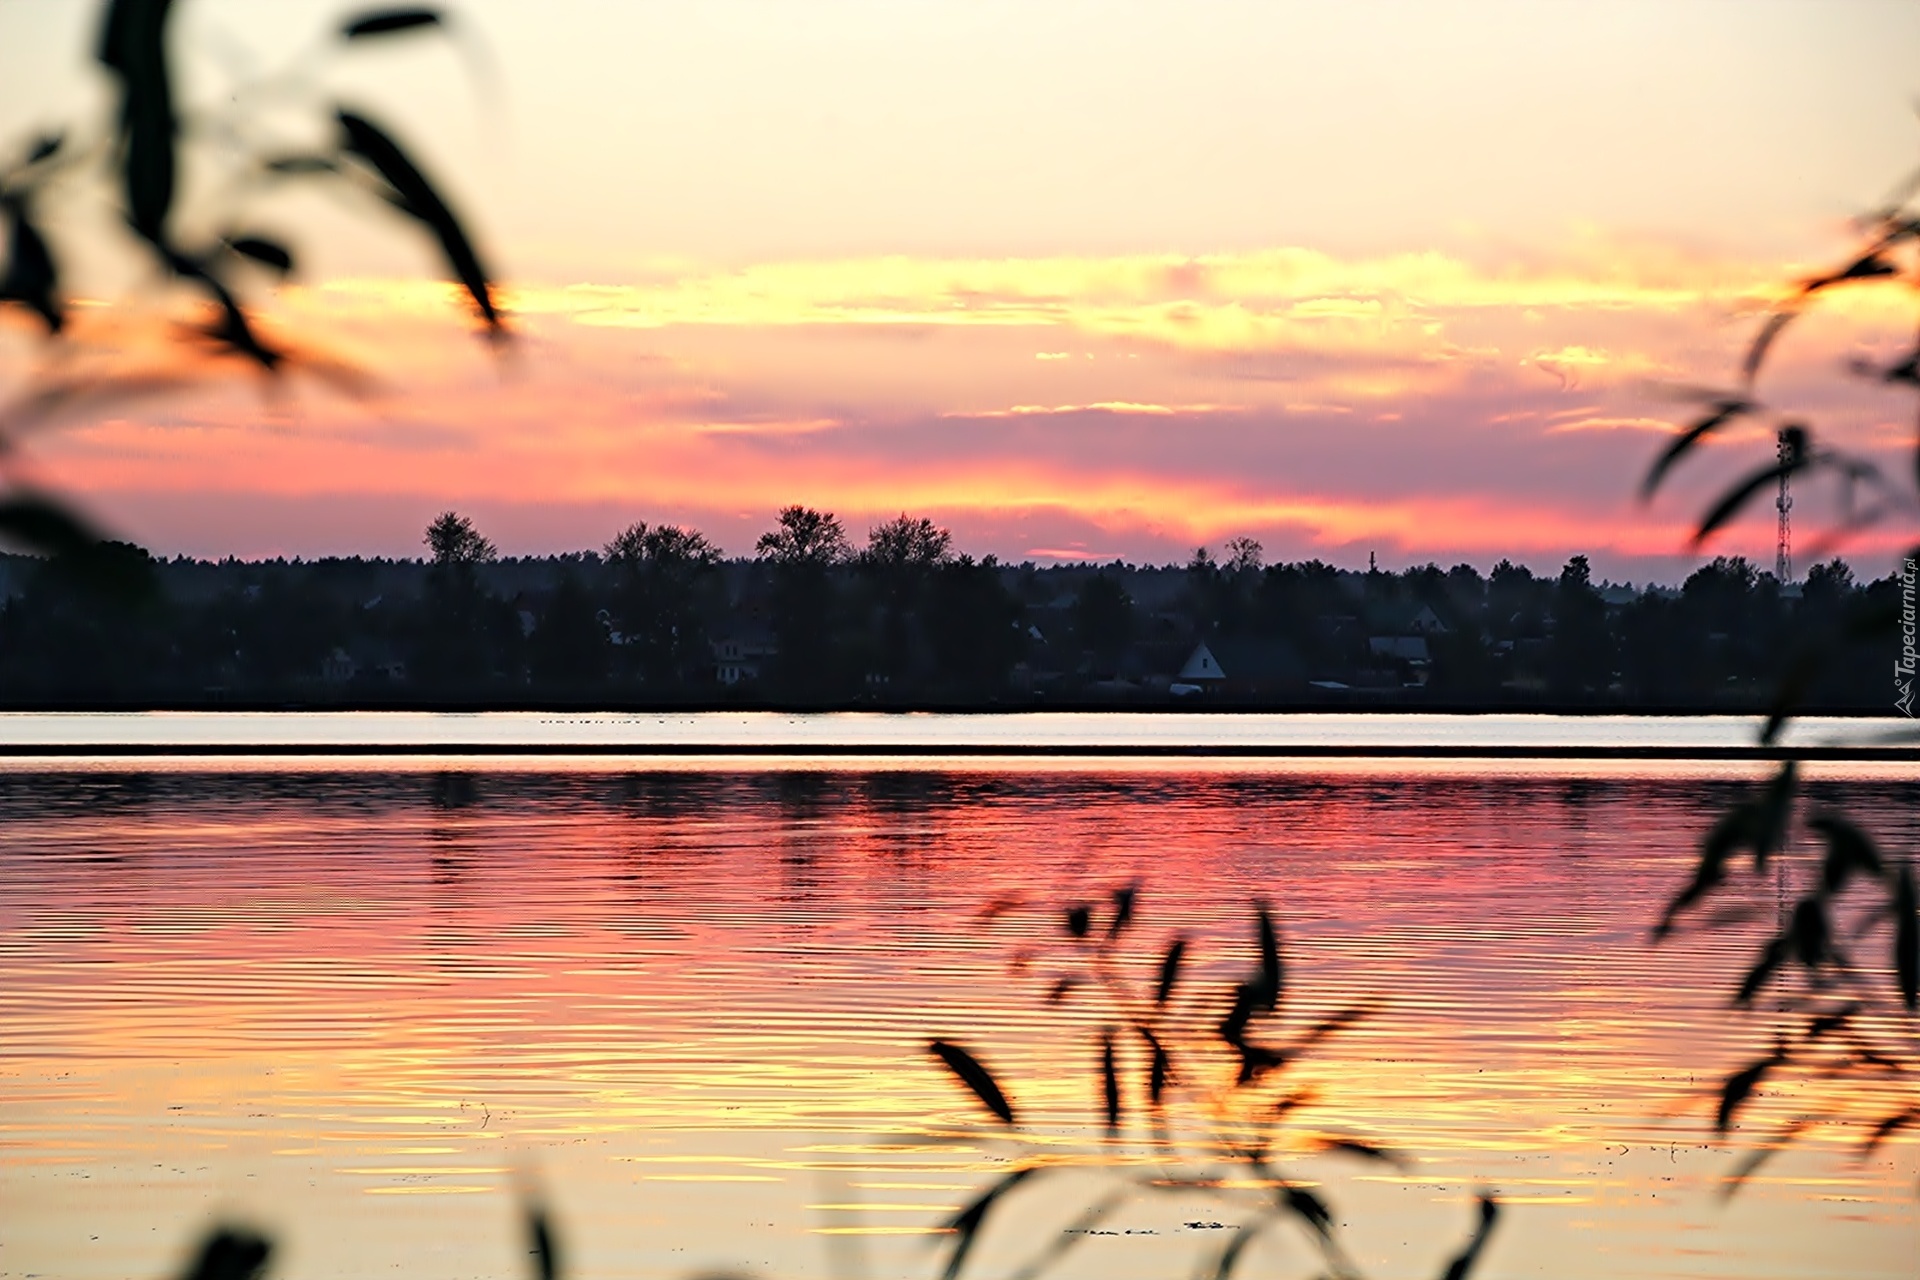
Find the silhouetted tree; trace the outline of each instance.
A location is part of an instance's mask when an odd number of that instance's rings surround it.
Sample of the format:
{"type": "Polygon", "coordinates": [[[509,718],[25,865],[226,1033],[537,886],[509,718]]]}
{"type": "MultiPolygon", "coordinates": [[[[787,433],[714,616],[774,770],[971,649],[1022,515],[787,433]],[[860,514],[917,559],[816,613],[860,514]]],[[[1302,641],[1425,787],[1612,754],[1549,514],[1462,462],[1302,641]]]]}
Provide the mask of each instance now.
{"type": "Polygon", "coordinates": [[[469,690],[481,687],[493,673],[496,645],[488,642],[503,638],[504,621],[490,608],[478,576],[478,567],[498,558],[494,544],[479,533],[469,518],[447,510],[429,525],[423,540],[431,554],[421,640],[411,667],[419,684],[431,689],[469,690]]]}
{"type": "Polygon", "coordinates": [[[1623,608],[1619,621],[1620,665],[1625,694],[1639,704],[1653,706],[1680,702],[1695,688],[1694,667],[1704,662],[1705,636],[1690,635],[1682,630],[1678,602],[1650,589],[1623,608]]]}
{"type": "Polygon", "coordinates": [[[1247,536],[1240,536],[1228,540],[1225,549],[1228,557],[1224,566],[1226,572],[1236,575],[1258,574],[1263,566],[1263,546],[1258,540],[1247,536]]]}
{"type": "Polygon", "coordinates": [[[1846,601],[1855,589],[1854,577],[1851,568],[1837,557],[1828,562],[1814,565],[1809,569],[1803,588],[1803,600],[1809,609],[1830,613],[1846,601]]]}
{"type": "Polygon", "coordinates": [[[796,505],[782,509],[778,516],[778,528],[760,536],[756,544],[756,556],[774,565],[799,565],[823,569],[839,563],[848,557],[849,549],[843,526],[835,515],[796,505]]]}
{"type": "Polygon", "coordinates": [[[615,579],[616,609],[628,652],[643,679],[653,688],[700,687],[710,681],[710,651],[707,622],[709,588],[715,583],[720,551],[700,532],[671,525],[648,526],[642,521],[619,533],[604,550],[615,579]]]}
{"type": "Polygon", "coordinates": [[[1576,555],[1566,562],[1554,590],[1553,627],[1548,660],[1548,682],[1551,693],[1562,701],[1579,700],[1595,692],[1605,692],[1612,680],[1613,656],[1604,603],[1591,582],[1590,565],[1585,555],[1576,555]]]}
{"type": "Polygon", "coordinates": [[[758,558],[769,566],[772,576],[774,629],[779,649],[774,668],[774,684],[788,696],[807,702],[834,697],[850,689],[850,674],[832,642],[840,615],[832,573],[848,556],[847,540],[841,523],[834,515],[795,505],[780,511],[777,529],[762,535],[755,546],[758,558]]]}
{"type": "Polygon", "coordinates": [[[563,570],[528,644],[529,669],[535,688],[542,693],[563,696],[581,696],[598,688],[605,678],[609,648],[606,630],[599,620],[594,601],[570,567],[563,570]]]}
{"type": "Polygon", "coordinates": [[[1134,601],[1117,578],[1101,570],[1087,580],[1076,597],[1072,609],[1072,623],[1076,642],[1092,661],[1099,674],[1110,674],[1116,669],[1120,656],[1132,641],[1135,628],[1134,601]]]}
{"type": "Polygon", "coordinates": [[[428,526],[424,540],[430,552],[431,561],[435,566],[472,565],[492,562],[497,559],[497,550],[492,542],[479,533],[470,519],[450,510],[443,513],[428,526]]]}
{"type": "Polygon", "coordinates": [[[922,572],[950,560],[951,532],[925,517],[910,517],[903,513],[870,529],[867,546],[860,554],[861,564],[878,569],[907,568],[922,572]]]}
{"type": "Polygon", "coordinates": [[[167,687],[174,664],[165,601],[149,590],[132,589],[149,581],[153,563],[146,550],[126,542],[101,543],[85,557],[58,555],[36,564],[21,595],[7,602],[0,616],[0,672],[14,700],[31,703],[140,701],[167,687]]]}
{"type": "Polygon", "coordinates": [[[928,637],[937,675],[948,696],[973,698],[1005,694],[1012,668],[1025,656],[1027,641],[1023,608],[1018,598],[1005,586],[998,563],[990,556],[979,562],[963,554],[934,568],[926,611],[928,637]]]}
{"type": "Polygon", "coordinates": [[[917,639],[913,621],[926,602],[935,570],[950,559],[951,533],[924,517],[910,517],[903,513],[870,529],[868,542],[855,563],[877,598],[880,616],[880,637],[873,656],[872,669],[896,683],[912,668],[917,639]]]}

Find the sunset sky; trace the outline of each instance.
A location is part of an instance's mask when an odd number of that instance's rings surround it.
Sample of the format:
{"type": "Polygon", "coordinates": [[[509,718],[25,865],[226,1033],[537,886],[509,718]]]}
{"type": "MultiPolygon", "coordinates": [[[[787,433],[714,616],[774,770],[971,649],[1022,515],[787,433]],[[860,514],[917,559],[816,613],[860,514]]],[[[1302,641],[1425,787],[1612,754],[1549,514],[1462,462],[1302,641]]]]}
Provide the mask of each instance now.
{"type": "MultiPolygon", "coordinates": [[[[255,290],[279,331],[363,362],[386,386],[365,403],[307,384],[264,397],[248,378],[64,423],[33,444],[31,471],[158,552],[218,555],[416,554],[426,521],[457,506],[512,555],[596,547],[633,520],[690,522],[739,555],[789,502],[836,511],[855,533],[901,509],[949,524],[963,548],[1015,560],[1183,560],[1195,545],[1252,534],[1274,560],[1316,556],[1344,565],[1520,559],[1547,570],[1579,551],[1616,579],[1683,575],[1686,531],[1715,487],[1771,452],[1758,432],[1732,433],[1647,509],[1632,491],[1684,404],[1664,387],[1729,381],[1758,311],[1798,274],[1846,253],[1851,224],[1920,159],[1920,6],[1895,3],[1498,4],[852,3],[496,3],[461,5],[453,40],[411,35],[311,63],[304,95],[257,126],[291,145],[321,136],[328,102],[357,103],[413,146],[479,234],[521,339],[496,359],[415,230],[350,192],[266,199],[247,215],[300,250],[295,284],[255,290]]],[[[1912,403],[1847,379],[1846,357],[1890,350],[1913,330],[1910,302],[1867,288],[1791,335],[1762,389],[1827,432],[1893,462],[1912,445],[1912,403]]],[[[91,56],[98,5],[16,0],[0,7],[0,143],[105,110],[91,56]]],[[[195,102],[219,102],[241,75],[297,61],[349,11],[332,4],[180,0],[176,43],[195,102]]],[[[129,281],[77,190],[46,212],[83,298],[125,299],[129,281]]],[[[16,395],[41,357],[23,316],[0,321],[0,386],[16,395]]],[[[1771,510],[1714,548],[1772,560],[1771,510]]],[[[1878,577],[1892,547],[1863,542],[1855,558],[1878,577]]],[[[1824,505],[1810,491],[1796,511],[1809,543],[1824,505]]]]}

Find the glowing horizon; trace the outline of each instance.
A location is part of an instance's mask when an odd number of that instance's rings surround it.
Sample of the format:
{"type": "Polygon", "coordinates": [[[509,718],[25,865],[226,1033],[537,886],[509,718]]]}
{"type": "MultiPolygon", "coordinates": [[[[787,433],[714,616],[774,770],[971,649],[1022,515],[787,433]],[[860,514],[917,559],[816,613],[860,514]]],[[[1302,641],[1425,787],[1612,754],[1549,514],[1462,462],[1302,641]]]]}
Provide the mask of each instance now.
{"type": "MultiPolygon", "coordinates": [[[[1613,578],[1674,580],[1696,559],[1685,545],[1711,492],[1768,455],[1758,428],[1726,433],[1648,507],[1636,483],[1687,405],[1669,389],[1726,383],[1764,306],[1846,249],[1848,208],[1865,207],[1914,149],[1893,28],[1920,19],[1786,4],[1736,28],[1651,5],[1613,7],[1573,24],[1495,2],[1403,7],[1372,20],[1302,6],[1245,6],[1200,20],[1155,3],[1067,22],[1067,10],[930,7],[911,16],[837,1],[806,17],[721,5],[702,14],[578,15],[537,24],[508,4],[475,3],[462,19],[512,94],[477,116],[511,143],[499,155],[475,125],[471,68],[430,40],[371,54],[383,75],[405,68],[385,107],[445,179],[499,264],[520,339],[497,363],[474,348],[455,292],[403,231],[298,202],[267,210],[318,242],[303,275],[263,309],[298,344],[358,364],[385,389],[365,401],[321,389],[258,395],[231,370],[182,368],[163,348],[143,367],[198,376],[205,385],[184,394],[108,406],[38,436],[27,477],[77,495],[109,527],[166,555],[417,554],[421,527],[449,506],[473,515],[504,552],[542,554],[598,546],[635,519],[697,525],[733,555],[792,502],[838,513],[856,538],[878,520],[907,510],[953,528],[957,545],[1002,559],[1183,561],[1196,545],[1258,537],[1272,560],[1486,565],[1504,555],[1549,572],[1573,553],[1613,578]]],[[[1802,325],[1769,367],[1765,388],[1782,407],[1889,465],[1911,447],[1911,405],[1836,374],[1840,356],[1878,350],[1910,322],[1867,288],[1802,325]]],[[[85,105],[92,81],[23,51],[86,45],[85,14],[39,12],[6,44],[0,122],[26,130],[51,102],[85,105]]],[[[190,55],[213,37],[266,55],[326,30],[331,6],[286,5],[276,25],[232,0],[184,6],[181,46],[190,55]]],[[[1771,511],[1762,511],[1706,548],[1772,562],[1771,511]]],[[[79,309],[98,350],[125,341],[111,288],[91,287],[113,304],[79,309]]],[[[9,388],[36,358],[23,325],[0,323],[9,388]]],[[[1892,537],[1856,539],[1846,553],[1871,577],[1883,572],[1892,537]]],[[[1803,550],[1815,543],[1823,495],[1808,492],[1803,550]]],[[[380,82],[340,72],[342,94],[380,82]]]]}

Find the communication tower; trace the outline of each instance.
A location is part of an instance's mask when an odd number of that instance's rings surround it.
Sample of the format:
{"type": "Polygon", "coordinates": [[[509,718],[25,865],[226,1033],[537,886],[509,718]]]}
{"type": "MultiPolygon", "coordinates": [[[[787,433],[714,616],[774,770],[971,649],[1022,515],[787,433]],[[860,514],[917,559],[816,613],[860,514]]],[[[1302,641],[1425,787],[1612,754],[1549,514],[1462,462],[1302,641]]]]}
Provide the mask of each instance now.
{"type": "Polygon", "coordinates": [[[1789,475],[1785,465],[1792,460],[1795,448],[1788,431],[1782,430],[1778,436],[1777,458],[1782,467],[1779,477],[1776,501],[1777,517],[1777,533],[1775,577],[1783,585],[1790,581],[1791,569],[1791,524],[1790,513],[1793,501],[1789,489],[1789,475]]]}

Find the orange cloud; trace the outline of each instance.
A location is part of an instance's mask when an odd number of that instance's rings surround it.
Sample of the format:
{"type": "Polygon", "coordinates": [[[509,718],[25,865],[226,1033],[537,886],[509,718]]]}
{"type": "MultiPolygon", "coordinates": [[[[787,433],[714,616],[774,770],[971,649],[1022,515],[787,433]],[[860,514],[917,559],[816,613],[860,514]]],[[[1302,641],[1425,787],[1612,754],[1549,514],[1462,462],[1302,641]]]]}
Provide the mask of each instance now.
{"type": "MultiPolygon", "coordinates": [[[[1665,556],[1685,545],[1686,521],[1722,467],[1740,465],[1768,428],[1748,422],[1683,467],[1679,490],[1650,515],[1626,503],[1654,441],[1694,405],[1656,397],[1656,384],[1730,372],[1776,271],[1639,250],[1496,269],[1435,252],[1350,260],[1296,248],[1222,255],[982,260],[888,258],[715,267],[654,263],[626,284],[525,285],[506,294],[521,339],[497,362],[478,354],[452,287],[419,281],[343,280],[284,292],[266,320],[389,373],[392,391],[366,401],[269,393],[229,381],[187,400],[123,405],[43,441],[34,455],[51,480],[91,494],[357,495],[438,504],[502,503],[740,518],[800,500],[856,517],[923,508],[961,525],[1008,530],[1006,548],[1158,547],[1264,530],[1297,547],[1479,550],[1492,554],[1611,548],[1623,556],[1665,556]]],[[[1830,431],[1896,449],[1902,428],[1833,370],[1832,350],[1885,326],[1882,291],[1859,289],[1793,326],[1766,370],[1765,388],[1830,431]]]]}

